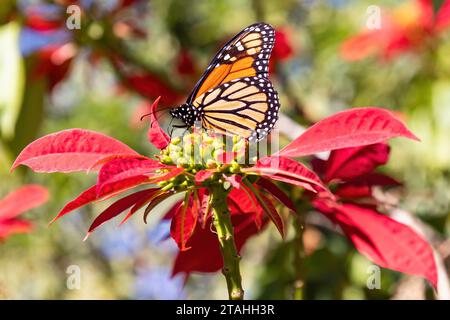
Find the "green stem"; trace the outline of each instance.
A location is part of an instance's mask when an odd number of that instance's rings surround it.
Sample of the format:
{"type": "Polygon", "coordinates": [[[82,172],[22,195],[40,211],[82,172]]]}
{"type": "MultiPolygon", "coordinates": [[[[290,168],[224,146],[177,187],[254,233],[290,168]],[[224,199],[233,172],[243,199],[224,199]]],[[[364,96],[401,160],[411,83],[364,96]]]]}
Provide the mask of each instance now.
{"type": "Polygon", "coordinates": [[[222,271],[226,279],[229,297],[230,300],[243,300],[244,296],[244,291],[241,282],[240,266],[239,268],[240,257],[237,251],[234,239],[234,232],[231,220],[231,215],[226,202],[227,191],[220,185],[210,186],[211,198],[211,205],[213,212],[214,225],[220,245],[220,247],[223,259],[223,267],[222,271]]]}
{"type": "Polygon", "coordinates": [[[297,212],[294,217],[295,236],[294,241],[294,260],[295,272],[294,291],[293,296],[294,300],[303,300],[303,287],[304,283],[303,278],[303,270],[304,248],[303,236],[304,226],[304,222],[303,213],[297,212]]]}

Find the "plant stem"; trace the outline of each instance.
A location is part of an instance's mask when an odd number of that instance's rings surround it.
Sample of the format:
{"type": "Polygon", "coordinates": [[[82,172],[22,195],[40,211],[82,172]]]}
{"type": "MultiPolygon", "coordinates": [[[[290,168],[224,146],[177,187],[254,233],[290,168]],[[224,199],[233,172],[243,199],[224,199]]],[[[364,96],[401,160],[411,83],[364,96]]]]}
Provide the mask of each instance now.
{"type": "Polygon", "coordinates": [[[231,215],[226,202],[227,191],[220,185],[216,185],[211,187],[210,186],[211,196],[211,205],[213,212],[213,219],[218,238],[223,259],[223,267],[222,271],[226,279],[229,297],[230,300],[243,300],[244,296],[244,291],[242,287],[240,269],[239,265],[240,259],[235,243],[233,226],[231,220],[231,215]]]}
{"type": "Polygon", "coordinates": [[[298,210],[294,217],[295,236],[294,243],[294,262],[295,272],[294,291],[293,296],[294,300],[303,300],[303,287],[304,283],[303,278],[303,268],[304,250],[303,235],[304,225],[304,221],[303,214],[300,212],[298,210]]]}

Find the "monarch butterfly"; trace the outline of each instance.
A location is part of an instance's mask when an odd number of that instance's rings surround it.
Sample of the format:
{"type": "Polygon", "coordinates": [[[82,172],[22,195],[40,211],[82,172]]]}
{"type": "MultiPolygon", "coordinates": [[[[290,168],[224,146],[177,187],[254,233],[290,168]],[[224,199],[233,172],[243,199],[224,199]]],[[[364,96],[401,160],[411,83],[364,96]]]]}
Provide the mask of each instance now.
{"type": "Polygon", "coordinates": [[[204,129],[212,130],[217,133],[230,135],[239,135],[250,140],[259,141],[268,135],[278,118],[279,104],[278,95],[268,78],[268,69],[269,61],[275,40],[275,31],[269,24],[261,23],[256,23],[245,28],[223,46],[213,59],[196,85],[185,103],[170,112],[172,117],[183,120],[185,127],[192,127],[198,120],[204,129]]]}

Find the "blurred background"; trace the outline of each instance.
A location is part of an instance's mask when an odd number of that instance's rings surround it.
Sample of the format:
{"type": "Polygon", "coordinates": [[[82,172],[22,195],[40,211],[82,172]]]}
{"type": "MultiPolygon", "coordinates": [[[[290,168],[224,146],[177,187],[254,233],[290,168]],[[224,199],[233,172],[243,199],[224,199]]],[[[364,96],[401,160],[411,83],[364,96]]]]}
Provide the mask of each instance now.
{"type": "MultiPolygon", "coordinates": [[[[397,200],[402,208],[416,217],[439,253],[446,268],[450,268],[450,33],[444,18],[434,26],[444,1],[434,1],[430,19],[419,5],[422,1],[290,0],[280,1],[242,0],[193,1],[175,0],[95,0],[65,1],[1,0],[0,13],[0,197],[26,183],[37,183],[49,188],[51,197],[47,204],[24,215],[34,226],[34,232],[12,236],[0,242],[0,299],[195,299],[226,298],[226,287],[221,274],[193,274],[185,284],[183,275],[171,276],[172,264],[178,249],[171,239],[166,239],[169,226],[159,222],[163,212],[155,212],[146,226],[139,215],[118,229],[113,222],[104,226],[86,242],[82,240],[93,217],[104,209],[106,204],[95,204],[76,211],[48,228],[48,223],[67,202],[94,183],[96,175],[76,174],[36,174],[22,168],[10,174],[11,163],[26,144],[47,133],[77,127],[99,131],[119,139],[141,153],[150,156],[157,152],[146,141],[146,122],[139,121],[148,102],[161,95],[163,105],[174,106],[183,102],[215,53],[227,40],[246,26],[258,21],[270,22],[277,31],[276,44],[271,62],[271,79],[280,95],[282,113],[291,120],[290,127],[299,130],[335,112],[353,107],[376,106],[391,109],[398,113],[422,142],[416,143],[398,139],[391,142],[392,152],[390,162],[383,169],[406,185],[397,200]],[[82,273],[80,287],[68,288],[67,281],[72,274],[73,266],[82,273]],[[377,26],[378,13],[382,16],[380,30],[377,26]]],[[[307,256],[304,263],[305,299],[347,299],[434,298],[423,280],[382,269],[380,289],[371,290],[366,287],[368,261],[354,250],[348,240],[328,226],[323,226],[312,214],[311,223],[304,235],[307,256]]],[[[292,282],[295,277],[290,250],[293,232],[283,243],[272,226],[263,233],[251,239],[243,251],[242,269],[247,298],[288,299],[292,296],[292,282]]],[[[285,144],[291,139],[287,134],[281,141],[285,144]]]]}

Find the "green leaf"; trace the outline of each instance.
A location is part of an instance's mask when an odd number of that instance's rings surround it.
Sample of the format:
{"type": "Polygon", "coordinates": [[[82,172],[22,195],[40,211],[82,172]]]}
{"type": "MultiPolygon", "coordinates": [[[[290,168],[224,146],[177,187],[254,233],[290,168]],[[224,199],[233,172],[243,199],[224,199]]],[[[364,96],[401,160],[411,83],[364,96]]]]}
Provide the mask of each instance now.
{"type": "Polygon", "coordinates": [[[20,27],[18,23],[12,22],[0,28],[0,48],[8,48],[5,50],[0,50],[0,86],[3,90],[0,90],[0,130],[1,138],[9,140],[13,138],[15,130],[15,126],[17,121],[22,103],[24,88],[24,65],[20,54],[18,41],[19,37],[20,27]]]}

